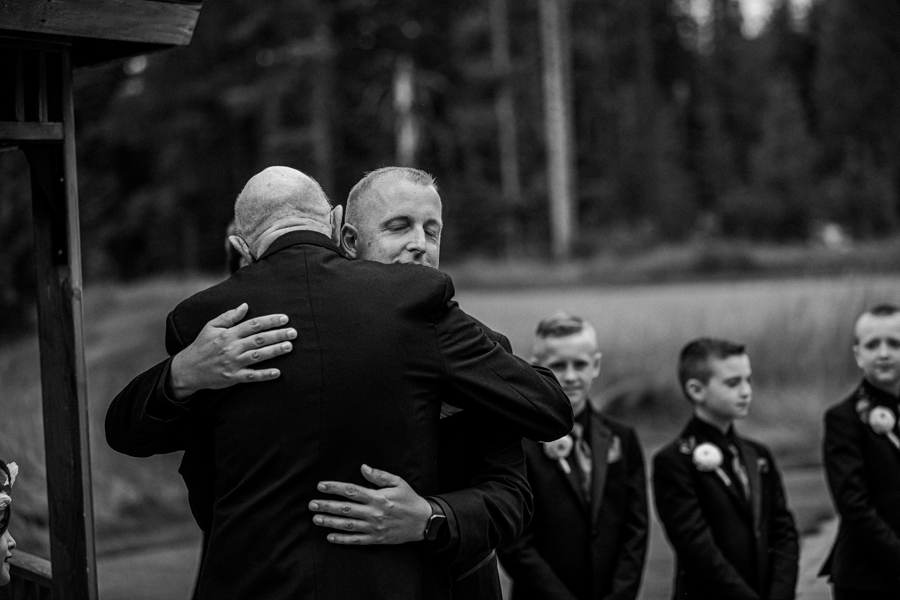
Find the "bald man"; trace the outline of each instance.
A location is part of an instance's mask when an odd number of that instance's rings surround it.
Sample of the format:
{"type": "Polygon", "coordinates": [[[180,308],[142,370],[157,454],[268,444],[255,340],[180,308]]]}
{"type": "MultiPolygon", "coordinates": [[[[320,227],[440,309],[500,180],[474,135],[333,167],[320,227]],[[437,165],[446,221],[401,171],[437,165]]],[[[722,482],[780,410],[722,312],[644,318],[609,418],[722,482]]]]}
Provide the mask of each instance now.
{"type": "Polygon", "coordinates": [[[831,552],[820,574],[830,576],[835,600],[875,600],[900,598],[900,575],[897,568],[900,563],[900,429],[897,425],[900,411],[900,306],[882,303],[859,316],[855,325],[854,355],[862,376],[861,384],[842,402],[829,409],[825,415],[824,464],[835,507],[842,521],[831,552]]]}
{"type": "Polygon", "coordinates": [[[251,179],[236,203],[237,248],[250,264],[228,280],[183,302],[168,316],[167,348],[174,357],[138,378],[115,399],[106,418],[109,445],[135,455],[186,448],[181,471],[190,485],[192,466],[212,458],[216,468],[215,501],[208,554],[201,574],[199,598],[360,598],[437,598],[448,591],[417,544],[341,547],[327,542],[324,533],[314,532],[308,500],[324,476],[356,484],[367,484],[373,473],[359,467],[365,461],[397,474],[425,496],[436,490],[437,424],[442,402],[485,411],[529,436],[550,438],[571,427],[571,414],[559,409],[567,403],[549,373],[534,371],[490,340],[479,325],[464,315],[452,300],[452,283],[436,270],[346,260],[327,236],[335,215],[315,181],[291,169],[272,168],[251,179]],[[216,391],[202,372],[183,372],[178,366],[190,357],[189,344],[209,332],[209,320],[241,302],[249,304],[250,329],[264,326],[254,315],[284,314],[293,326],[293,350],[273,357],[264,382],[216,391]],[[171,398],[166,404],[131,402],[155,378],[153,385],[171,398]],[[162,429],[177,421],[182,437],[168,435],[162,443],[145,425],[154,419],[162,429]],[[211,439],[192,439],[194,431],[211,431],[211,439]],[[140,430],[142,440],[130,436],[140,430]]]}

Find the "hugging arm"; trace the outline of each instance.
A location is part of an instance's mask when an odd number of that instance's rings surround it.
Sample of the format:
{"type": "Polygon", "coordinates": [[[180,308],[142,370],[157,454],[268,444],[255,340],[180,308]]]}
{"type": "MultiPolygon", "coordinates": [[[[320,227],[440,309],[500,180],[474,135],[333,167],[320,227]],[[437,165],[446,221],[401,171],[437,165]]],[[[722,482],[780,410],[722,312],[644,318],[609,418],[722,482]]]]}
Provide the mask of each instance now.
{"type": "Polygon", "coordinates": [[[186,343],[175,324],[173,313],[168,314],[166,328],[166,347],[170,357],[137,376],[114,398],[107,411],[105,426],[108,444],[115,450],[133,456],[142,457],[185,449],[185,438],[191,428],[190,409],[202,390],[226,388],[237,383],[270,380],[281,375],[276,369],[250,370],[249,366],[290,351],[292,346],[288,340],[296,336],[295,330],[283,327],[286,317],[282,315],[269,315],[241,322],[249,309],[243,304],[209,321],[191,343],[186,343]]]}
{"type": "Polygon", "coordinates": [[[464,408],[477,407],[519,436],[539,441],[553,441],[569,433],[575,423],[570,403],[550,369],[532,366],[508,351],[490,337],[485,327],[464,313],[453,299],[454,289],[450,278],[446,277],[444,295],[436,309],[434,325],[437,345],[443,361],[446,381],[448,385],[448,403],[464,408]]]}

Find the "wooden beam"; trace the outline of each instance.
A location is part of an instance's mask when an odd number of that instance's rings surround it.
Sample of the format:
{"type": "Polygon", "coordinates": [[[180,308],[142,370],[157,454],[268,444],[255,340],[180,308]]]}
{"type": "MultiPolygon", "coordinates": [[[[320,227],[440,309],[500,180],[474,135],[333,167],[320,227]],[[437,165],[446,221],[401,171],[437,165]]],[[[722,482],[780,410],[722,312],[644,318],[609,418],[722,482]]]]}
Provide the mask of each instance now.
{"type": "Polygon", "coordinates": [[[63,123],[12,122],[0,121],[0,141],[63,141],[63,123]]]}
{"type": "Polygon", "coordinates": [[[189,45],[201,8],[200,2],[180,3],[140,0],[0,0],[0,29],[99,39],[172,45],[189,45]]]}
{"type": "Polygon", "coordinates": [[[83,331],[81,253],[80,244],[70,56],[63,52],[63,101],[64,139],[62,144],[30,144],[23,147],[32,169],[34,256],[37,280],[38,333],[39,337],[51,553],[53,568],[52,597],[70,600],[98,600],[97,590],[83,331]]]}

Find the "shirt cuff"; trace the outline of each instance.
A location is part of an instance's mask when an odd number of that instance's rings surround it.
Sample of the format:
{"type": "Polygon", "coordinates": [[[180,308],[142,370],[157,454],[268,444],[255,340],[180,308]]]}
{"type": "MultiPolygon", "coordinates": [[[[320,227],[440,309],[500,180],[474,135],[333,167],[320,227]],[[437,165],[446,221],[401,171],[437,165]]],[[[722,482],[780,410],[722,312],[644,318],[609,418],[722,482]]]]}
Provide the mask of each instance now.
{"type": "Polygon", "coordinates": [[[460,537],[458,521],[450,505],[438,496],[426,496],[427,499],[432,500],[440,505],[447,519],[447,526],[448,536],[442,536],[437,540],[424,542],[426,550],[429,554],[440,554],[445,556],[449,559],[447,563],[452,562],[459,547],[460,537]]]}

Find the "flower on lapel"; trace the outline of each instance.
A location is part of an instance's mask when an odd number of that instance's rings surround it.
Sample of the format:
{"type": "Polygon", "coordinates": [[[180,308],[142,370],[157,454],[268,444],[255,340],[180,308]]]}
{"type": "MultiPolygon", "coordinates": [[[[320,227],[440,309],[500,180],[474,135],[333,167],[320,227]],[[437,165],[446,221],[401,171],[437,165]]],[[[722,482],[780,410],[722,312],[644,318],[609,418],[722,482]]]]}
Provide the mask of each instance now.
{"type": "Polygon", "coordinates": [[[871,405],[868,399],[864,398],[858,400],[855,406],[856,411],[861,415],[869,410],[871,405]]]}
{"type": "Polygon", "coordinates": [[[760,456],[757,460],[757,466],[759,474],[765,474],[769,472],[769,463],[768,459],[760,456]]]}
{"type": "Polygon", "coordinates": [[[607,460],[607,464],[611,464],[621,460],[622,456],[622,452],[621,441],[618,435],[613,437],[608,453],[607,460]]]}
{"type": "Polygon", "coordinates": [[[683,438],[679,440],[679,451],[683,454],[687,455],[692,453],[696,446],[696,438],[692,436],[688,438],[683,438]]]}
{"type": "Polygon", "coordinates": [[[868,416],[868,422],[872,429],[877,433],[883,435],[892,431],[896,424],[896,419],[893,413],[888,409],[881,406],[877,406],[871,410],[868,416]]]}
{"type": "Polygon", "coordinates": [[[566,474],[571,474],[571,467],[565,459],[572,451],[574,444],[574,440],[569,434],[552,442],[546,442],[542,444],[546,455],[551,459],[557,460],[560,466],[566,474]]]}
{"type": "Polygon", "coordinates": [[[715,471],[720,468],[723,463],[723,455],[720,449],[716,446],[710,443],[702,443],[693,450],[692,459],[698,470],[706,472],[715,471]]]}

